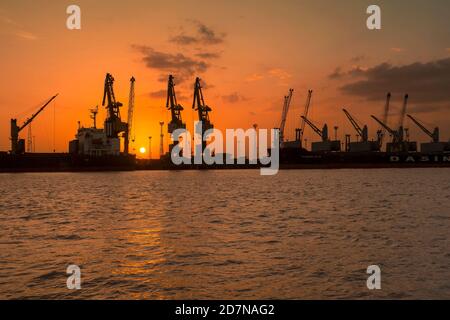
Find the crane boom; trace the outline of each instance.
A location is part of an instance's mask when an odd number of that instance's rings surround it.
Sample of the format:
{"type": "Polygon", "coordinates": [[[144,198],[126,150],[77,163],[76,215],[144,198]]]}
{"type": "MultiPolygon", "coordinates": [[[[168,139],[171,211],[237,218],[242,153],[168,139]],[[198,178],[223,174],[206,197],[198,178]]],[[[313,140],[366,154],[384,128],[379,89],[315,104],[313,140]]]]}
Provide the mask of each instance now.
{"type": "Polygon", "coordinates": [[[107,73],[105,79],[104,94],[102,104],[104,107],[106,103],[107,114],[107,118],[105,120],[105,129],[106,133],[109,138],[118,138],[120,132],[126,132],[126,128],[127,124],[122,122],[120,114],[120,108],[124,105],[120,102],[116,101],[114,92],[113,87],[114,79],[111,74],[107,73]]]}
{"type": "Polygon", "coordinates": [[[284,133],[286,121],[293,93],[293,89],[289,89],[289,93],[288,95],[284,97],[284,102],[280,124],[280,141],[283,142],[284,140],[284,133]]]}
{"type": "Polygon", "coordinates": [[[131,138],[132,132],[134,107],[135,93],[134,87],[135,85],[135,79],[133,76],[130,80],[130,88],[129,99],[128,108],[127,125],[125,137],[125,145],[124,150],[125,154],[129,154],[129,143],[131,138]]]}
{"type": "Polygon", "coordinates": [[[280,124],[280,141],[283,142],[284,138],[284,129],[287,116],[286,112],[287,106],[288,96],[284,96],[284,100],[281,117],[280,124]]]}
{"type": "Polygon", "coordinates": [[[360,136],[362,137],[363,133],[363,131],[359,125],[356,121],[345,108],[343,109],[342,109],[345,114],[349,120],[352,125],[360,136]]]}
{"type": "Polygon", "coordinates": [[[433,142],[439,142],[439,128],[437,127],[435,128],[433,132],[432,132],[429,130],[420,122],[415,118],[412,116],[408,114],[407,116],[426,134],[430,137],[432,138],[433,142]]]}
{"type": "Polygon", "coordinates": [[[116,101],[114,92],[113,87],[114,80],[113,76],[109,73],[106,74],[105,83],[104,94],[102,104],[104,107],[107,99],[108,104],[106,105],[108,109],[111,113],[115,111],[119,111],[118,108],[122,106],[122,103],[116,101]],[[117,110],[113,109],[117,107],[117,110]]]}
{"type": "Polygon", "coordinates": [[[368,140],[368,129],[367,125],[364,125],[363,128],[362,128],[346,109],[343,109],[343,111],[357,132],[363,142],[367,142],[368,140]]]}
{"type": "Polygon", "coordinates": [[[392,129],[383,122],[373,115],[370,116],[381,125],[384,129],[384,130],[388,131],[391,135],[395,136],[397,133],[396,131],[392,129]]]}
{"type": "MultiPolygon", "coordinates": [[[[10,121],[11,147],[11,153],[13,154],[22,153],[26,150],[24,150],[23,144],[19,145],[19,133],[26,127],[48,106],[58,95],[59,94],[57,94],[52,97],[29,118],[19,127],[17,124],[17,119],[11,119],[10,121]]],[[[20,143],[24,143],[22,139],[20,143]]]]}
{"type": "Polygon", "coordinates": [[[323,140],[324,136],[323,138],[323,132],[309,120],[304,116],[301,116],[302,119],[312,128],[315,133],[319,135],[323,140]]]}
{"type": "MultiPolygon", "coordinates": [[[[304,112],[303,117],[306,118],[308,117],[308,114],[311,102],[312,96],[312,90],[308,90],[308,93],[304,109],[304,112]]],[[[300,131],[300,141],[302,141],[305,128],[305,123],[306,121],[302,118],[301,126],[300,131]]]]}
{"type": "Polygon", "coordinates": [[[59,95],[57,94],[52,97],[36,112],[28,119],[24,122],[20,128],[19,126],[18,132],[20,132],[22,130],[36,118],[51,102],[52,101],[59,95]]]}

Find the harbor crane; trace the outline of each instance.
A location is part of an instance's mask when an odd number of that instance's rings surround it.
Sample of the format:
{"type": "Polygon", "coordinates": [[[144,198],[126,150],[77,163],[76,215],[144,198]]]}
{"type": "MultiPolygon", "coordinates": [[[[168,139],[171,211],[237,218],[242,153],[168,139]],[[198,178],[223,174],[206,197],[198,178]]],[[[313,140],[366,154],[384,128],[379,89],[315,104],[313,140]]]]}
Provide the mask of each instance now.
{"type": "Polygon", "coordinates": [[[129,98],[128,109],[127,124],[125,134],[124,151],[125,155],[129,153],[129,146],[132,133],[133,125],[134,102],[135,100],[135,79],[133,76],[130,80],[130,87],[129,98]]]}
{"type": "MultiPolygon", "coordinates": [[[[175,91],[174,77],[171,75],[169,75],[168,84],[167,98],[166,105],[166,109],[171,110],[171,120],[168,124],[168,133],[171,134],[178,129],[186,129],[186,124],[182,122],[181,111],[185,109],[179,104],[178,104],[175,91]]],[[[171,152],[171,148],[179,142],[175,142],[169,146],[169,152],[171,152]]]]}
{"type": "Polygon", "coordinates": [[[368,128],[366,124],[365,126],[364,124],[363,129],[345,108],[343,109],[342,109],[345,114],[356,131],[362,142],[367,142],[368,140],[368,128]]]}
{"type": "Polygon", "coordinates": [[[201,134],[202,140],[202,152],[206,146],[206,141],[203,141],[203,136],[206,131],[210,129],[213,129],[213,125],[210,120],[209,113],[213,110],[209,106],[205,104],[202,89],[201,83],[200,82],[201,80],[198,76],[195,81],[194,90],[193,102],[192,107],[194,110],[198,112],[198,116],[199,120],[202,124],[202,130],[201,134]]]}
{"type": "Polygon", "coordinates": [[[432,142],[438,143],[440,138],[439,135],[439,128],[437,127],[434,128],[433,132],[432,132],[429,130],[420,122],[415,118],[412,116],[408,114],[407,116],[426,134],[432,139],[432,142]]]}
{"type": "Polygon", "coordinates": [[[110,73],[106,73],[104,92],[102,106],[106,106],[107,112],[107,117],[105,120],[105,125],[104,125],[107,137],[110,138],[118,138],[120,133],[126,132],[127,128],[127,123],[122,122],[120,114],[120,108],[124,105],[120,102],[116,101],[116,100],[113,88],[114,78],[110,73]]]}
{"type": "MultiPolygon", "coordinates": [[[[374,116],[371,116],[374,120],[380,124],[385,131],[388,131],[392,138],[392,142],[387,144],[386,148],[387,152],[402,152],[417,151],[417,142],[411,142],[406,139],[405,141],[405,130],[403,126],[405,114],[406,114],[407,105],[409,97],[407,93],[404,98],[400,116],[397,130],[390,128],[385,122],[380,120],[374,116]]],[[[389,104],[390,94],[388,94],[387,101],[387,108],[384,110],[388,109],[389,104]]],[[[387,114],[385,110],[385,119],[387,114]]]]}
{"type": "Polygon", "coordinates": [[[286,122],[287,117],[290,105],[292,99],[293,89],[289,89],[289,91],[288,95],[284,97],[284,102],[283,106],[281,119],[280,124],[280,129],[279,127],[280,133],[280,143],[283,143],[285,138],[284,134],[286,122]]]}
{"type": "Polygon", "coordinates": [[[403,131],[399,131],[391,129],[388,125],[383,122],[373,115],[371,115],[372,118],[381,125],[383,129],[389,133],[392,137],[392,142],[395,143],[399,143],[403,141],[403,131]]]}
{"type": "MultiPolygon", "coordinates": [[[[311,142],[311,150],[314,152],[322,152],[341,151],[341,142],[335,136],[335,140],[330,140],[328,132],[328,125],[324,123],[323,129],[321,130],[307,118],[305,116],[301,116],[302,120],[312,128],[315,133],[321,137],[321,141],[317,142],[311,142]]],[[[336,133],[337,136],[337,127],[335,127],[336,133]]]]}
{"type": "Polygon", "coordinates": [[[59,95],[57,94],[52,97],[40,108],[29,118],[20,126],[17,125],[17,119],[11,119],[10,121],[11,129],[10,127],[11,139],[11,151],[10,149],[11,154],[23,154],[25,151],[25,139],[19,139],[19,133],[26,127],[31,124],[34,119],[56,98],[59,95]]]}
{"type": "Polygon", "coordinates": [[[432,133],[429,129],[428,129],[418,120],[412,116],[408,114],[407,116],[426,134],[433,140],[431,142],[427,142],[421,143],[421,152],[427,154],[446,152],[450,151],[450,142],[442,142],[438,140],[440,140],[439,127],[435,127],[432,133]]]}
{"type": "Polygon", "coordinates": [[[397,131],[391,128],[386,124],[377,118],[373,114],[371,117],[383,127],[392,137],[392,142],[388,143],[386,149],[387,152],[408,152],[413,151],[413,152],[417,151],[417,142],[406,141],[404,138],[404,130],[402,126],[399,127],[397,131]]]}
{"type": "Polygon", "coordinates": [[[322,141],[329,141],[328,132],[328,128],[327,124],[324,124],[323,129],[321,130],[314,124],[304,116],[301,116],[302,119],[312,128],[315,133],[321,137],[322,141]]]}
{"type": "Polygon", "coordinates": [[[351,114],[344,108],[343,111],[356,131],[358,137],[362,140],[355,142],[350,142],[350,135],[346,135],[346,147],[347,151],[354,152],[362,152],[379,151],[381,147],[382,131],[380,130],[377,131],[377,141],[369,141],[368,132],[368,128],[365,124],[361,129],[361,127],[351,114]]]}

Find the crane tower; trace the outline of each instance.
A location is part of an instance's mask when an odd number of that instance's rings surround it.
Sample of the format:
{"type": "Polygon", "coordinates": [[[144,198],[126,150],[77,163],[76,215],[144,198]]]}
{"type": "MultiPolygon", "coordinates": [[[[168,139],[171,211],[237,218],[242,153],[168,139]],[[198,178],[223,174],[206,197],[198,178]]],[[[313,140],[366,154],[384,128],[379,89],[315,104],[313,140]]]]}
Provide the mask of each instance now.
{"type": "Polygon", "coordinates": [[[110,138],[118,138],[120,133],[126,132],[127,128],[127,123],[122,122],[120,114],[120,108],[124,105],[120,102],[116,101],[113,87],[114,79],[111,74],[107,73],[105,79],[104,94],[103,99],[102,106],[106,106],[107,112],[107,117],[104,125],[107,137],[110,138]]]}
{"type": "MultiPolygon", "coordinates": [[[[178,104],[175,91],[174,77],[171,75],[169,75],[168,83],[167,98],[166,105],[166,109],[170,110],[171,114],[171,120],[168,124],[168,133],[172,134],[175,130],[180,129],[185,129],[186,127],[185,123],[182,122],[181,111],[185,109],[179,104],[178,104]]],[[[172,149],[178,142],[177,141],[172,144],[170,144],[169,149],[169,154],[172,149]]]]}
{"type": "Polygon", "coordinates": [[[213,129],[213,125],[210,120],[209,113],[213,110],[209,106],[205,104],[202,89],[201,82],[200,84],[201,79],[197,76],[194,87],[194,92],[192,108],[198,112],[198,118],[202,125],[201,140],[202,138],[202,154],[205,149],[206,145],[206,141],[203,141],[203,137],[205,132],[210,129],[213,129]]]}
{"type": "Polygon", "coordinates": [[[133,125],[134,102],[135,100],[135,79],[133,76],[130,80],[130,89],[129,96],[128,113],[127,122],[125,134],[124,151],[125,155],[129,153],[129,145],[132,133],[133,125]]]}

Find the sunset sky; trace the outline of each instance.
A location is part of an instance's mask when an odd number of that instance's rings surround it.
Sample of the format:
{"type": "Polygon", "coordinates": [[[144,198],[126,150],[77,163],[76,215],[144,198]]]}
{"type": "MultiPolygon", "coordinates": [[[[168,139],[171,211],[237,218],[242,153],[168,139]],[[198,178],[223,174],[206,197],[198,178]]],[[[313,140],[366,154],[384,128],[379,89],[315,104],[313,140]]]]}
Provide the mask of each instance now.
{"type": "MultiPolygon", "coordinates": [[[[153,155],[159,154],[159,121],[169,122],[169,112],[164,109],[168,74],[172,73],[175,77],[178,100],[184,107],[183,119],[190,129],[196,115],[192,109],[193,84],[196,76],[202,77],[206,102],[212,109],[211,118],[216,128],[249,128],[255,123],[264,128],[278,127],[283,98],[291,86],[295,91],[287,127],[291,134],[299,123],[308,88],[314,89],[310,118],[320,127],[326,122],[331,127],[338,124],[341,140],[345,133],[355,134],[341,110],[345,106],[360,122],[369,124],[369,133],[373,137],[377,128],[369,114],[382,115],[386,91],[393,93],[390,125],[395,125],[404,93],[410,94],[409,111],[430,127],[441,126],[441,140],[449,140],[450,133],[450,2],[446,0],[419,1],[413,0],[372,1],[358,0],[332,1],[317,0],[305,1],[233,1],[159,1],[147,0],[105,1],[3,0],[0,4],[0,151],[9,150],[9,118],[18,117],[20,124],[56,92],[61,95],[33,124],[33,133],[36,137],[36,151],[53,151],[53,118],[56,117],[56,152],[66,152],[69,140],[74,138],[78,122],[90,126],[89,109],[101,104],[105,73],[110,72],[115,78],[116,99],[123,103],[122,116],[126,120],[130,76],[136,77],[135,148],[148,146],[148,136],[153,136],[153,155]],[[371,31],[366,28],[366,8],[371,4],[379,4],[382,10],[382,31],[371,31]],[[81,8],[82,30],[67,30],[66,25],[66,6],[77,3],[81,8]]],[[[411,129],[411,139],[421,141],[429,139],[411,124],[406,123],[411,129]]],[[[309,141],[318,139],[309,129],[306,135],[309,141]]],[[[98,121],[102,126],[105,112],[102,106],[98,121]]],[[[26,129],[20,135],[26,139],[26,129]]]]}

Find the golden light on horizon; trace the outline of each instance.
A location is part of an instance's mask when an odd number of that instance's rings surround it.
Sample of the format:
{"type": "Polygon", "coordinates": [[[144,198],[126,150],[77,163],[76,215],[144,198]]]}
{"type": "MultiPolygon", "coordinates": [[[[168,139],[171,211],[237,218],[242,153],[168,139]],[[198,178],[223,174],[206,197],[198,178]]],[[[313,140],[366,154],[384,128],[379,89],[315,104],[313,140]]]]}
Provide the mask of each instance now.
{"type": "Polygon", "coordinates": [[[144,147],[140,147],[139,151],[140,151],[141,154],[145,154],[146,152],[146,148],[144,147]]]}

